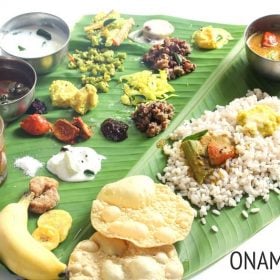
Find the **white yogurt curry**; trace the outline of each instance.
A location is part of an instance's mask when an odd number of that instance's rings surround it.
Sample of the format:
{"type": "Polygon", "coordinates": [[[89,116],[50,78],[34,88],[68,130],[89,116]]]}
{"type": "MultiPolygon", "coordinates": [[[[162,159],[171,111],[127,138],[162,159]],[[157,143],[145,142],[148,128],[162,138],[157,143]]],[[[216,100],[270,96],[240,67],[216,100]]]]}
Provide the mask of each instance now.
{"type": "Polygon", "coordinates": [[[96,153],[94,149],[87,147],[72,147],[71,145],[67,145],[62,148],[60,152],[49,159],[47,163],[47,169],[52,173],[58,176],[61,180],[71,182],[77,182],[93,180],[95,176],[101,169],[101,162],[105,157],[96,153]]]}
{"type": "Polygon", "coordinates": [[[170,36],[174,31],[174,26],[169,22],[165,20],[159,19],[153,19],[148,21],[147,21],[143,24],[143,28],[140,30],[135,31],[129,34],[129,38],[134,41],[140,43],[158,44],[162,43],[164,39],[170,36]]]}
{"type": "Polygon", "coordinates": [[[1,47],[7,52],[12,55],[21,57],[26,58],[34,58],[49,55],[57,51],[62,47],[65,42],[65,37],[61,36],[61,32],[52,27],[47,26],[42,29],[35,25],[31,25],[29,26],[24,26],[24,27],[12,30],[4,34],[1,43],[1,47]],[[43,34],[38,33],[39,28],[42,32],[43,29],[43,34]]]}

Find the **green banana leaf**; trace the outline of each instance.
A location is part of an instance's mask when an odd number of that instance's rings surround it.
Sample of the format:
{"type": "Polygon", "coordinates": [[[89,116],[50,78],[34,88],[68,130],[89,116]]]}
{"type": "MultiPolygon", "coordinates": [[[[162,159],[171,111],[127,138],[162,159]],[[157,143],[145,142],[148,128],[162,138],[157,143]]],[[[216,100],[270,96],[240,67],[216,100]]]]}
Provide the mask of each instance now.
{"type": "MultiPolygon", "coordinates": [[[[203,26],[209,25],[224,28],[235,38],[221,49],[204,51],[194,47],[190,59],[197,64],[197,69],[192,73],[170,82],[176,90],[176,96],[170,98],[169,102],[173,104],[176,110],[176,114],[167,130],[155,138],[147,138],[135,128],[130,118],[133,109],[122,105],[119,100],[122,93],[122,85],[118,82],[121,75],[133,73],[145,69],[144,65],[140,63],[140,57],[148,50],[149,46],[141,45],[127,40],[117,49],[127,53],[124,71],[117,74],[111,82],[109,93],[100,94],[100,102],[97,108],[87,113],[83,118],[85,122],[92,126],[95,132],[92,138],[84,142],[77,143],[76,146],[86,146],[94,148],[98,153],[107,157],[102,163],[102,169],[93,181],[77,183],[60,182],[59,190],[61,198],[58,208],[69,211],[73,218],[73,224],[68,237],[54,252],[62,261],[67,262],[71,252],[78,242],[89,237],[94,231],[90,222],[90,213],[92,201],[105,184],[133,174],[146,174],[156,180],[156,174],[163,169],[166,159],[157,145],[158,140],[166,138],[185,118],[199,117],[205,110],[213,110],[217,104],[224,105],[234,99],[245,95],[247,89],[259,88],[273,95],[280,95],[280,84],[263,79],[253,72],[247,64],[245,55],[243,38],[244,26],[209,23],[159,15],[155,16],[133,16],[136,23],[135,29],[139,29],[146,20],[154,18],[161,18],[170,21],[176,28],[174,36],[190,41],[193,32],[203,26]],[[121,119],[129,124],[128,139],[119,143],[107,141],[100,132],[100,125],[102,121],[109,117],[121,119]]],[[[276,194],[271,194],[269,202],[265,203],[259,199],[254,204],[261,208],[261,212],[245,220],[241,216],[241,212],[244,208],[244,200],[235,208],[224,209],[219,217],[208,213],[207,224],[203,226],[196,218],[193,224],[191,232],[185,240],[177,243],[176,247],[185,270],[184,279],[190,278],[225,255],[280,215],[279,198],[276,194]],[[217,225],[220,230],[215,234],[210,229],[213,224],[217,225]]],[[[26,135],[19,127],[19,123],[22,118],[11,123],[6,128],[5,133],[6,149],[8,160],[8,178],[0,188],[0,209],[9,203],[17,201],[27,189],[30,178],[24,175],[22,171],[14,167],[14,159],[28,155],[33,157],[44,163],[54,154],[58,152],[63,144],[50,136],[34,137],[26,135]]],[[[52,123],[58,118],[70,119],[74,116],[72,109],[60,109],[52,107],[49,96],[48,87],[53,80],[60,79],[68,80],[80,87],[80,72],[68,69],[66,60],[54,73],[39,77],[35,95],[47,104],[49,111],[46,116],[52,123]]],[[[90,44],[83,31],[83,27],[91,21],[92,15],[83,17],[75,26],[71,35],[70,52],[77,48],[86,50],[90,44]]],[[[36,226],[37,216],[31,215],[29,221],[29,230],[32,231],[36,226]]],[[[53,176],[43,167],[38,171],[37,175],[53,176]]],[[[0,265],[0,272],[6,271],[4,267],[0,265]]]]}

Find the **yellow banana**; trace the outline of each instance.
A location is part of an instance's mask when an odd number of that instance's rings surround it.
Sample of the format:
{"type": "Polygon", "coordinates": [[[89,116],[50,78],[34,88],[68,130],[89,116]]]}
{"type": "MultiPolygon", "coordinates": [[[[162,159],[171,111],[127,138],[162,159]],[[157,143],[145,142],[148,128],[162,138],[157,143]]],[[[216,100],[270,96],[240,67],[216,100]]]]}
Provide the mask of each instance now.
{"type": "Polygon", "coordinates": [[[28,207],[35,194],[31,193],[26,195],[17,203],[11,203],[4,207],[0,213],[0,260],[13,272],[20,276],[30,280],[52,280],[59,279],[59,275],[65,273],[66,266],[64,263],[60,262],[58,258],[41,244],[32,237],[27,228],[28,214],[28,207]]]}

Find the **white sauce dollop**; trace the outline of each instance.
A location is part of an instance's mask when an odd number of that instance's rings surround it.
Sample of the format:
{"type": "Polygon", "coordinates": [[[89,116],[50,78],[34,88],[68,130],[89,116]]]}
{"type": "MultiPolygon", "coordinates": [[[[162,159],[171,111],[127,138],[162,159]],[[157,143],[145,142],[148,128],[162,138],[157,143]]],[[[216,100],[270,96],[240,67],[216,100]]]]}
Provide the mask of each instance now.
{"type": "Polygon", "coordinates": [[[143,28],[141,30],[137,30],[129,34],[129,38],[134,41],[140,43],[147,43],[152,45],[155,44],[159,44],[163,43],[163,40],[171,35],[174,31],[175,30],[173,25],[169,22],[165,20],[159,19],[153,19],[148,21],[147,21],[143,24],[143,28]]]}
{"type": "Polygon", "coordinates": [[[93,180],[95,176],[101,169],[101,161],[107,158],[96,153],[96,151],[91,148],[85,147],[73,147],[69,145],[65,145],[59,153],[53,156],[48,160],[47,165],[47,169],[52,173],[58,176],[61,180],[71,182],[77,182],[93,180]]]}

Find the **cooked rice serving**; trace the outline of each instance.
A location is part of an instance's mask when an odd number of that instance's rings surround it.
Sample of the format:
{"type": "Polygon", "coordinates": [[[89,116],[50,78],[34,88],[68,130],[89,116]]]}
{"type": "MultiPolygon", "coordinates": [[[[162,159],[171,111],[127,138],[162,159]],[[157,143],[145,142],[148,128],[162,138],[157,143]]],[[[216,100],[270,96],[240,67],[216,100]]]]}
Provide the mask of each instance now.
{"type": "Polygon", "coordinates": [[[279,194],[280,170],[280,127],[270,137],[257,136],[253,137],[242,134],[242,127],[236,124],[237,113],[242,110],[247,110],[258,104],[265,104],[271,106],[276,112],[280,113],[280,100],[276,97],[272,97],[262,92],[258,88],[253,91],[249,91],[246,97],[236,99],[226,106],[217,106],[215,111],[206,111],[200,118],[196,119],[187,120],[171,134],[170,138],[174,141],[171,145],[167,144],[163,147],[163,151],[168,157],[167,164],[163,171],[163,174],[157,174],[160,180],[189,200],[193,204],[199,207],[199,216],[204,217],[212,205],[219,210],[226,206],[235,207],[242,197],[246,195],[246,206],[250,207],[256,197],[261,197],[268,202],[270,190],[274,190],[279,194]],[[180,147],[182,139],[187,136],[206,129],[220,133],[224,133],[233,139],[235,143],[238,156],[235,158],[227,160],[223,166],[214,170],[207,183],[199,184],[189,174],[189,168],[186,163],[183,151],[180,147]]]}

